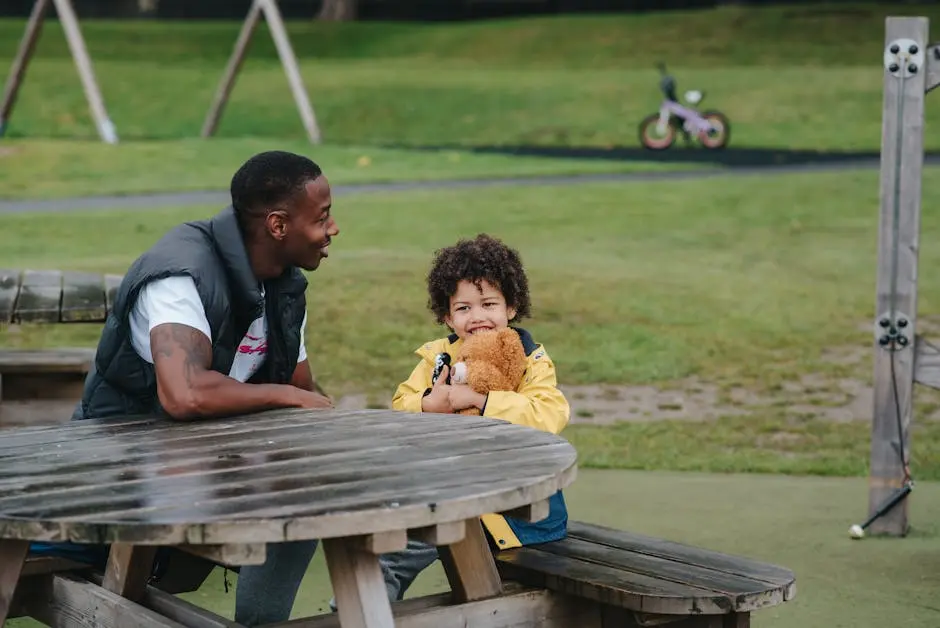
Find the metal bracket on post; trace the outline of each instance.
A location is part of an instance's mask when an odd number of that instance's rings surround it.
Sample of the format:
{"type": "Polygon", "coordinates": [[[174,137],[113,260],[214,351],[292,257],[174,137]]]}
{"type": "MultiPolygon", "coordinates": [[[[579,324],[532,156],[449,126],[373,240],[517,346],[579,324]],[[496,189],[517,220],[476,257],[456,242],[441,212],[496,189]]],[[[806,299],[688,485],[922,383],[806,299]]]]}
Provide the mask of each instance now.
{"type": "Polygon", "coordinates": [[[884,55],[884,64],[889,73],[897,77],[906,78],[914,75],[923,68],[926,58],[923,48],[914,40],[905,38],[900,38],[892,41],[886,47],[884,55]]]}
{"type": "Polygon", "coordinates": [[[887,311],[879,316],[874,328],[875,336],[879,346],[888,351],[899,351],[909,346],[913,346],[913,340],[909,327],[910,317],[900,312],[887,311]]]}

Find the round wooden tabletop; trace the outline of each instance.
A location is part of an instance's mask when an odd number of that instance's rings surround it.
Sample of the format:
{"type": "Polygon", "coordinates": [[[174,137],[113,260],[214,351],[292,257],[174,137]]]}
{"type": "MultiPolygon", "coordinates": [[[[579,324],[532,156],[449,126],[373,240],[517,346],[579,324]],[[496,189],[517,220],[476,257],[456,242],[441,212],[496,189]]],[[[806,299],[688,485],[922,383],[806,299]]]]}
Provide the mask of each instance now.
{"type": "Polygon", "coordinates": [[[410,414],[387,410],[345,411],[279,410],[233,418],[182,423],[159,419],[85,420],[54,426],[5,430],[0,438],[0,538],[40,541],[70,541],[98,543],[177,544],[253,543],[343,537],[430,526],[524,506],[547,498],[575,480],[576,451],[563,437],[493,419],[458,415],[410,414]]]}

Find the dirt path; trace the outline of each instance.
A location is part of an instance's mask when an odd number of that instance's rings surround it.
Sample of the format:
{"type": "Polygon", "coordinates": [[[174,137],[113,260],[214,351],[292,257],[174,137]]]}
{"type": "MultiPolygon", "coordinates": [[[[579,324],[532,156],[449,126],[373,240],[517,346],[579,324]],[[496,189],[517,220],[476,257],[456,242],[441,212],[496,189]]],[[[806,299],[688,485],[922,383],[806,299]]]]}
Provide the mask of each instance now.
{"type": "MultiPolygon", "coordinates": [[[[870,348],[852,346],[827,350],[823,360],[849,369],[854,375],[850,377],[836,377],[823,373],[808,373],[787,382],[774,391],[759,393],[737,386],[728,386],[695,378],[674,381],[665,386],[599,385],[560,385],[571,406],[571,423],[576,424],[608,425],[619,422],[634,422],[664,420],[706,421],[728,416],[745,416],[758,414],[772,408],[797,416],[829,421],[871,421],[873,402],[873,391],[870,380],[872,354],[870,348]]],[[[916,389],[915,400],[918,417],[925,420],[940,420],[940,392],[921,386],[916,389]]],[[[371,403],[365,395],[351,395],[338,400],[339,407],[353,409],[372,407],[389,407],[387,402],[371,403]]]]}

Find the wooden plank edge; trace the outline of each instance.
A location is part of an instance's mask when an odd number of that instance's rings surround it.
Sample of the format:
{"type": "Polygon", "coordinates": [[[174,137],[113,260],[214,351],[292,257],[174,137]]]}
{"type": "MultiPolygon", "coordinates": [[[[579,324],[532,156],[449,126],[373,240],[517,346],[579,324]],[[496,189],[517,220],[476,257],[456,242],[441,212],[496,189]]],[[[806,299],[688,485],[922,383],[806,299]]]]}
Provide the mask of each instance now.
{"type": "MultiPolygon", "coordinates": [[[[342,511],[333,513],[294,517],[287,523],[279,517],[273,517],[256,526],[233,520],[222,520],[201,524],[182,524],[171,526],[152,523],[79,523],[68,520],[59,520],[54,524],[32,521],[2,521],[4,532],[14,538],[24,537],[37,542],[67,540],[80,543],[131,543],[137,545],[221,545],[241,542],[244,538],[246,526],[251,525],[253,538],[258,542],[277,543],[314,538],[344,538],[374,533],[375,516],[373,512],[342,511]]],[[[572,482],[576,476],[577,466],[573,455],[569,466],[555,477],[547,478],[522,490],[508,490],[471,500],[454,499],[436,504],[432,526],[470,516],[477,518],[479,512],[499,512],[516,507],[522,499],[531,502],[546,499],[572,482]]],[[[418,528],[429,519],[426,505],[415,503],[396,509],[397,523],[404,529],[418,528]]]]}
{"type": "Polygon", "coordinates": [[[103,274],[99,273],[72,271],[63,271],[62,278],[62,292],[60,310],[60,322],[64,323],[103,322],[106,318],[107,311],[106,302],[106,293],[103,274]]]}
{"type": "MultiPolygon", "coordinates": [[[[568,576],[562,571],[549,571],[524,564],[508,561],[497,556],[497,566],[504,583],[518,583],[529,587],[549,589],[559,593],[634,611],[680,616],[684,614],[695,614],[718,616],[734,611],[734,605],[727,594],[703,589],[700,597],[683,596],[679,595],[642,593],[581,580],[568,576]]],[[[507,550],[510,555],[519,550],[507,550]]],[[[693,590],[697,587],[684,585],[693,590]]]]}
{"type": "Polygon", "coordinates": [[[630,574],[680,585],[692,591],[701,591],[700,595],[657,593],[649,593],[603,584],[599,584],[570,576],[563,566],[548,570],[541,566],[526,564],[526,558],[548,553],[531,546],[503,551],[496,556],[497,565],[503,579],[518,581],[528,586],[546,588],[559,592],[629,609],[635,611],[671,615],[685,615],[690,614],[713,615],[748,612],[787,602],[787,594],[795,595],[793,584],[782,585],[751,593],[731,593],[657,576],[655,573],[626,571],[606,564],[580,559],[567,559],[563,556],[550,554],[554,557],[602,569],[609,573],[622,572],[626,580],[630,574]]]}
{"type": "MultiPolygon", "coordinates": [[[[573,625],[582,628],[602,628],[600,605],[543,589],[520,588],[495,598],[460,604],[446,604],[447,595],[418,598],[397,602],[391,605],[396,628],[568,628],[573,625]],[[434,603],[429,605],[426,599],[432,599],[434,603]]],[[[266,628],[340,628],[338,614],[326,614],[314,617],[267,625],[266,628]]]]}
{"type": "Polygon", "coordinates": [[[141,602],[143,606],[165,617],[170,620],[178,622],[190,628],[242,628],[241,624],[236,623],[209,611],[201,608],[185,600],[148,585],[141,602]]]}
{"type": "Polygon", "coordinates": [[[389,531],[353,537],[353,543],[360,549],[376,555],[400,551],[406,549],[408,537],[406,530],[394,530],[389,531]]]}
{"type": "Polygon", "coordinates": [[[67,571],[80,570],[87,570],[93,568],[88,564],[53,556],[34,556],[28,557],[21,573],[21,577],[26,577],[67,571]]]}
{"type": "Polygon", "coordinates": [[[914,382],[936,389],[940,389],[940,347],[932,343],[920,335],[915,335],[914,378],[914,382]]]}
{"type": "Polygon", "coordinates": [[[27,615],[51,626],[95,626],[101,628],[126,628],[128,618],[133,617],[140,626],[146,625],[150,628],[187,628],[182,624],[162,616],[156,612],[108,591],[90,581],[79,578],[72,574],[57,574],[41,577],[43,585],[35,588],[22,600],[27,615]]]}
{"type": "Polygon", "coordinates": [[[538,522],[548,517],[550,510],[550,504],[548,498],[537,502],[498,513],[504,516],[515,518],[532,523],[538,522]]]}
{"type": "Polygon", "coordinates": [[[567,538],[603,545],[610,548],[662,559],[692,566],[708,568],[720,573],[744,577],[774,586],[788,586],[795,581],[795,573],[788,568],[775,564],[756,560],[752,558],[718,551],[685,543],[623,531],[595,524],[577,521],[570,521],[568,531],[567,538]],[[782,579],[772,579],[766,576],[760,576],[740,570],[720,568],[701,562],[682,560],[666,552],[655,550],[640,550],[624,548],[612,542],[608,543],[598,541],[593,536],[581,530],[582,526],[595,528],[601,531],[609,531],[615,533],[628,534],[640,541],[645,539],[667,543],[677,548],[686,548],[690,550],[710,553],[716,557],[739,561],[756,566],[773,569],[779,571],[782,579]]]}
{"type": "Polygon", "coordinates": [[[464,539],[466,535],[466,520],[459,520],[459,521],[412,529],[408,531],[409,537],[428,544],[438,546],[456,543],[464,539]]]}
{"type": "Polygon", "coordinates": [[[24,269],[21,278],[20,291],[13,315],[13,323],[36,323],[45,324],[61,322],[62,286],[62,270],[40,270],[24,269]]]}
{"type": "Polygon", "coordinates": [[[928,46],[925,63],[927,71],[925,93],[928,93],[940,85],[940,43],[928,46]]]}
{"type": "Polygon", "coordinates": [[[125,276],[117,274],[105,274],[104,279],[106,298],[106,310],[109,315],[112,312],[117,294],[125,276]]]}
{"type": "Polygon", "coordinates": [[[19,286],[21,278],[21,271],[10,269],[0,269],[0,324],[4,325],[13,324],[17,301],[19,296],[19,286]]]}
{"type": "Polygon", "coordinates": [[[252,543],[250,544],[195,545],[180,544],[174,547],[185,552],[206,559],[224,566],[231,567],[246,565],[259,565],[264,564],[266,557],[266,543],[252,543]]]}
{"type": "MultiPolygon", "coordinates": [[[[754,577],[749,574],[740,574],[714,568],[714,573],[733,575],[766,587],[760,590],[732,593],[719,588],[677,580],[673,577],[659,575],[653,568],[633,571],[622,568],[614,563],[583,556],[573,557],[564,552],[553,552],[553,543],[547,543],[544,548],[529,547],[519,548],[515,551],[550,554],[565,560],[576,561],[587,565],[600,567],[610,570],[672,582],[694,589],[713,592],[733,601],[733,607],[721,612],[747,612],[768,606],[772,606],[784,602],[787,589],[794,583],[795,577],[785,582],[772,582],[754,577]]],[[[688,565],[704,569],[712,569],[706,565],[688,565]]],[[[677,561],[669,561],[681,566],[685,563],[677,561]]],[[[633,610],[650,610],[644,607],[633,610]]],[[[619,549],[612,546],[603,545],[612,549],[619,549]]],[[[673,614],[670,610],[664,614],[673,614]]],[[[671,596],[660,596],[665,599],[671,596]]],[[[642,552],[632,552],[642,555],[642,552]]],[[[628,552],[629,550],[618,550],[628,552]]]]}

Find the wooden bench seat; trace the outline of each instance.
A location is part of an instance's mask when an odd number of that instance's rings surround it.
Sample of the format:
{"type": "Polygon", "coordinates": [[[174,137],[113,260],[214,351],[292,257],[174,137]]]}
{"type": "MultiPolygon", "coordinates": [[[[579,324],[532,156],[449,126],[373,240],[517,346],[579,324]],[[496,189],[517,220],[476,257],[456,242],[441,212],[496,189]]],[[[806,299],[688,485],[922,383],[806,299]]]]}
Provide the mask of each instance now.
{"type": "Polygon", "coordinates": [[[788,601],[796,595],[795,576],[790,570],[773,565],[665,540],[580,522],[571,521],[569,525],[568,537],[560,541],[502,551],[496,557],[502,578],[595,601],[624,611],[620,626],[667,625],[671,628],[746,628],[751,612],[788,601]]]}
{"type": "Polygon", "coordinates": [[[122,275],[52,270],[0,270],[0,324],[104,322],[113,304],[114,297],[122,279],[122,275]]]}
{"type": "MultiPolygon", "coordinates": [[[[96,592],[99,596],[103,593],[107,599],[89,599],[92,604],[91,608],[84,608],[81,600],[66,594],[67,601],[59,600],[56,610],[49,608],[50,590],[54,582],[69,587],[87,588],[88,581],[101,585],[103,575],[86,564],[53,556],[29,556],[25,562],[9,617],[38,617],[51,624],[65,620],[88,626],[102,610],[99,603],[105,602],[104,615],[121,626],[120,610],[130,608],[128,601],[106,592],[96,592]]],[[[237,628],[238,624],[223,619],[177,598],[172,595],[198,590],[216,564],[185,551],[175,551],[170,567],[157,586],[148,586],[143,602],[147,608],[155,610],[169,618],[183,622],[187,625],[210,626],[214,628],[237,628]]]]}
{"type": "Polygon", "coordinates": [[[89,348],[66,349],[0,350],[0,401],[38,399],[76,399],[80,397],[82,385],[95,357],[95,349],[89,348]]]}
{"type": "MultiPolygon", "coordinates": [[[[14,350],[0,348],[0,427],[53,423],[63,421],[72,414],[65,401],[74,402],[80,399],[84,380],[94,358],[95,350],[91,348],[18,349],[14,350]]],[[[110,312],[122,275],[52,270],[0,270],[0,329],[18,324],[103,323],[110,312]]]]}
{"type": "Polygon", "coordinates": [[[94,360],[95,350],[91,348],[74,349],[0,350],[0,428],[31,425],[47,425],[67,421],[71,416],[75,405],[81,397],[86,376],[94,360]]]}

